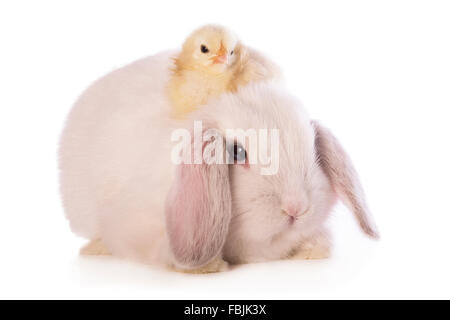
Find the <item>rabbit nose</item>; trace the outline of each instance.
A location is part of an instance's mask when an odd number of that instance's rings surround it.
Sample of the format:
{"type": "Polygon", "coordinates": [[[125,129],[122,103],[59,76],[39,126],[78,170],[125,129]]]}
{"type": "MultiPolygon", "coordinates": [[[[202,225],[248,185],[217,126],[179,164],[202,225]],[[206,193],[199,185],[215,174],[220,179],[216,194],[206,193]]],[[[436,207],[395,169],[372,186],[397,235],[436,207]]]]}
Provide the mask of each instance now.
{"type": "Polygon", "coordinates": [[[286,206],[282,206],[282,210],[284,214],[288,214],[287,215],[295,218],[299,216],[299,212],[300,212],[299,208],[296,206],[288,205],[284,205],[286,206]]]}
{"type": "Polygon", "coordinates": [[[308,211],[309,207],[304,205],[298,200],[290,198],[283,200],[283,202],[281,208],[284,214],[286,214],[294,218],[298,218],[300,216],[304,214],[308,211]]]}

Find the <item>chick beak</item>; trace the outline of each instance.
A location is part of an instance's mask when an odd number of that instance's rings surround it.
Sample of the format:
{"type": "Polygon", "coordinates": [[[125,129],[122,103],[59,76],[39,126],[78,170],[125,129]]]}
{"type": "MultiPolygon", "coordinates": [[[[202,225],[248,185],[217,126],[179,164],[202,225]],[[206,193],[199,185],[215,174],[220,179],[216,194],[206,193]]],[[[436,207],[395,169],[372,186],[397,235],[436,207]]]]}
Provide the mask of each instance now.
{"type": "Polygon", "coordinates": [[[222,43],[221,46],[219,50],[215,56],[214,55],[213,62],[215,64],[227,64],[228,62],[228,57],[227,50],[223,47],[222,43]]]}
{"type": "Polygon", "coordinates": [[[220,55],[216,56],[213,60],[213,63],[216,64],[226,64],[228,62],[228,58],[227,55],[220,55]]]}

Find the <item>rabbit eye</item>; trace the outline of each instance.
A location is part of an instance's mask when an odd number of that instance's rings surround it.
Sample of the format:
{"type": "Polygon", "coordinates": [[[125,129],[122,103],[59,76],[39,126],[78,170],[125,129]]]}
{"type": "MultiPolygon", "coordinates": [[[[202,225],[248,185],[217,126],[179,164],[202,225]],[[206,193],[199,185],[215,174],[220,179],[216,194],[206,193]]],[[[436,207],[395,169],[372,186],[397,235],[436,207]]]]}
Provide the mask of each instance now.
{"type": "Polygon", "coordinates": [[[234,50],[233,49],[230,53],[230,55],[233,55],[234,54],[234,50]]]}
{"type": "Polygon", "coordinates": [[[240,144],[235,142],[235,143],[230,145],[228,149],[230,149],[228,151],[230,155],[231,160],[233,160],[233,163],[245,163],[245,162],[247,158],[247,153],[245,149],[240,144]]]}
{"type": "Polygon", "coordinates": [[[202,53],[208,53],[209,51],[209,50],[205,45],[201,45],[201,47],[200,48],[202,53]]]}

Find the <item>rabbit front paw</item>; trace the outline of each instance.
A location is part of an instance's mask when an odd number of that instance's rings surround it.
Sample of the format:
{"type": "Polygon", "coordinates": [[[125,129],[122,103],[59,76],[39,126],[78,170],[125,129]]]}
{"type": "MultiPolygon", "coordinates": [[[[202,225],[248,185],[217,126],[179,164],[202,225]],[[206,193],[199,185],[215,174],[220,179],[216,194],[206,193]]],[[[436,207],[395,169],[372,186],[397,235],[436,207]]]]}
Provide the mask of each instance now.
{"type": "Polygon", "coordinates": [[[220,257],[219,257],[206,264],[206,265],[196,269],[187,269],[175,268],[176,271],[184,273],[199,274],[215,273],[220,272],[228,271],[229,269],[229,264],[220,257]]]}
{"type": "Polygon", "coordinates": [[[293,253],[291,257],[293,259],[303,259],[307,260],[320,259],[325,259],[330,257],[331,249],[331,243],[329,239],[328,233],[323,232],[302,243],[298,250],[293,253]]]}

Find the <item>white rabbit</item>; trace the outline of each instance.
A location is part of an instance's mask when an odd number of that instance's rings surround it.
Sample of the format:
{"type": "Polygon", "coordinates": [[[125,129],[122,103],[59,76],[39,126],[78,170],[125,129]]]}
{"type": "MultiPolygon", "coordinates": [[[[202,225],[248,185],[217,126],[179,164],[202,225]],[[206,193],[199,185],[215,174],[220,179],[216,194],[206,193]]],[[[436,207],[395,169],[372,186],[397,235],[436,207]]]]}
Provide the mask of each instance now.
{"type": "MultiPolygon", "coordinates": [[[[106,253],[181,270],[208,272],[224,270],[228,264],[264,261],[291,257],[322,258],[328,254],[329,244],[324,224],[338,197],[352,210],[364,231],[371,237],[377,237],[376,227],[371,220],[357,175],[348,157],[332,134],[318,123],[311,121],[299,102],[281,89],[270,83],[253,83],[234,93],[224,94],[190,115],[190,119],[182,122],[170,119],[170,106],[164,90],[168,80],[172,54],[164,53],[138,61],[115,71],[96,82],[81,96],[71,111],[62,137],[60,151],[61,186],[64,206],[73,232],[92,240],[85,253],[106,253]],[[279,129],[279,169],[274,175],[261,175],[262,163],[174,165],[171,159],[172,147],[171,134],[175,128],[185,127],[192,131],[192,120],[201,120],[205,129],[215,129],[220,138],[208,143],[227,145],[236,138],[227,136],[227,129],[279,129]]],[[[246,141],[236,141],[245,147],[249,146],[246,141]]],[[[247,150],[248,158],[253,150],[247,150]]]]}

